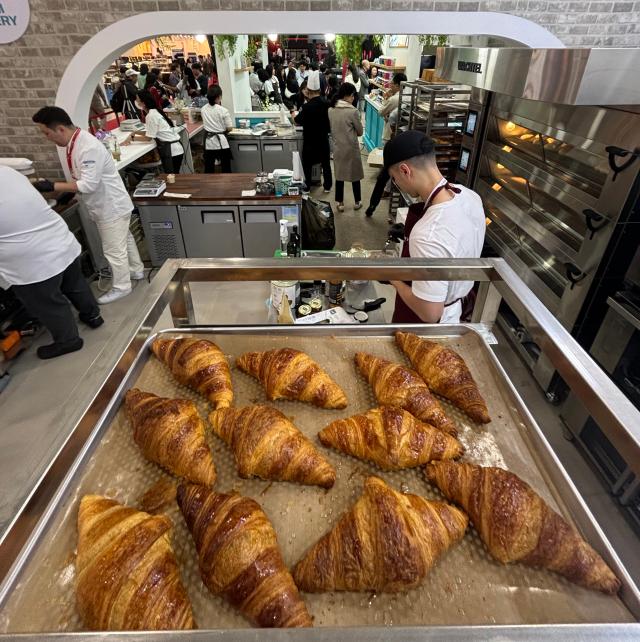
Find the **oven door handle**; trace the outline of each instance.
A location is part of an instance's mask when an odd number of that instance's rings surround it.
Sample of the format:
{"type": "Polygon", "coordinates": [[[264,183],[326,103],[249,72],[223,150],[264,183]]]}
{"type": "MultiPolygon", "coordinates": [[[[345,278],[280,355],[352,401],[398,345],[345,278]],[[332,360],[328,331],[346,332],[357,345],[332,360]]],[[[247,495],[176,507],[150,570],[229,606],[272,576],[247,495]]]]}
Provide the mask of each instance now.
{"type": "Polygon", "coordinates": [[[567,278],[571,284],[570,289],[573,289],[575,285],[583,280],[587,275],[587,273],[582,271],[574,264],[568,262],[564,264],[567,278]]]}
{"type": "Polygon", "coordinates": [[[610,221],[602,215],[591,209],[584,209],[583,213],[585,217],[587,228],[591,231],[590,240],[594,238],[595,233],[601,229],[610,221]]]}
{"type": "Polygon", "coordinates": [[[640,157],[640,148],[636,148],[633,152],[614,146],[607,146],[605,150],[608,154],[609,165],[614,174],[612,181],[615,181],[618,174],[631,166],[638,157],[640,157]],[[616,157],[624,158],[627,156],[631,156],[625,161],[619,165],[616,164],[616,157]]]}

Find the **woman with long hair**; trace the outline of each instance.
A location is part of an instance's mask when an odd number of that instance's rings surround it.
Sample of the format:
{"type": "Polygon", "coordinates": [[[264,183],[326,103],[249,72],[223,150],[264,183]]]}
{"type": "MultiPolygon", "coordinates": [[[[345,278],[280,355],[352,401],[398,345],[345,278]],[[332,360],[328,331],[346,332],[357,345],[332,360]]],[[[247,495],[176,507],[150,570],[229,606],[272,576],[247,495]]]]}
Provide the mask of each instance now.
{"type": "Polygon", "coordinates": [[[357,97],[357,90],[353,84],[344,82],[333,99],[329,114],[329,118],[334,147],[333,154],[335,177],[335,196],[338,211],[344,211],[344,181],[351,182],[354,198],[354,210],[358,210],[362,207],[361,198],[361,186],[360,182],[364,177],[358,137],[362,135],[363,128],[359,112],[353,104],[357,97]]]}
{"type": "Polygon", "coordinates": [[[290,110],[294,109],[296,104],[295,102],[296,96],[300,89],[297,80],[296,70],[292,68],[287,71],[285,88],[283,95],[283,101],[290,110]]]}
{"type": "Polygon", "coordinates": [[[179,133],[183,127],[175,127],[162,108],[158,106],[150,91],[144,89],[138,93],[136,100],[136,107],[146,114],[145,122],[146,134],[132,132],[126,142],[130,142],[137,137],[143,140],[155,141],[157,145],[164,172],[178,174],[181,168],[184,152],[179,133]]]}
{"type": "Polygon", "coordinates": [[[146,77],[145,81],[144,90],[151,94],[156,104],[158,109],[163,110],[163,102],[161,94],[156,85],[157,80],[157,76],[153,72],[149,72],[146,77]]]}

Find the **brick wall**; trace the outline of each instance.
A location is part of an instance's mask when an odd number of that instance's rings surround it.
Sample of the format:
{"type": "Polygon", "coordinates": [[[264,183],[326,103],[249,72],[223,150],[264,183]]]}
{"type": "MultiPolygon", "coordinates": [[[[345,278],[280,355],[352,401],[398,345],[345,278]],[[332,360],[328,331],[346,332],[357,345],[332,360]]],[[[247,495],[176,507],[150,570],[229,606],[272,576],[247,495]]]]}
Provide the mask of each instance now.
{"type": "Polygon", "coordinates": [[[549,0],[469,0],[451,1],[429,0],[30,0],[31,18],[28,30],[22,38],[14,43],[0,46],[3,68],[0,74],[0,156],[24,156],[34,159],[41,175],[60,176],[61,170],[54,148],[40,137],[31,121],[31,116],[41,105],[53,103],[62,73],[75,53],[91,36],[115,21],[137,13],[162,10],[317,10],[476,11],[491,11],[508,13],[526,18],[546,28],[558,36],[566,46],[591,46],[621,47],[640,46],[640,1],[587,1],[580,2],[549,0]]]}

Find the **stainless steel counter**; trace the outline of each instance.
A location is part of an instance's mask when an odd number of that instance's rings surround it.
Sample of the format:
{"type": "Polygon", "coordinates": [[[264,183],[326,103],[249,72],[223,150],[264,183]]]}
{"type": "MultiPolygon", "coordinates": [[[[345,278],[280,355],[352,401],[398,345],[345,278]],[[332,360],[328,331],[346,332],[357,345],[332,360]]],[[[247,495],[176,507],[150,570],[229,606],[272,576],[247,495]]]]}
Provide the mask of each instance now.
{"type": "MultiPolygon", "coordinates": [[[[53,456],[48,468],[14,520],[2,533],[0,541],[0,607],[20,579],[22,569],[45,534],[61,502],[95,444],[106,418],[117,408],[128,373],[161,315],[169,309],[175,327],[194,324],[190,283],[224,281],[263,281],[288,278],[313,279],[319,278],[404,280],[417,279],[475,280],[482,283],[473,319],[474,324],[493,325],[501,296],[528,320],[548,356],[600,424],[607,427],[608,437],[622,449],[640,466],[640,414],[507,265],[503,260],[378,260],[372,261],[344,260],[339,263],[316,259],[280,261],[254,260],[169,260],[156,276],[138,310],[135,328],[113,344],[120,357],[104,382],[86,386],[76,395],[76,412],[69,412],[67,416],[80,418],[64,428],[71,435],[61,450],[53,456]]],[[[248,640],[267,639],[327,640],[368,638],[372,640],[413,639],[552,639],[637,639],[640,634],[639,624],[612,625],[491,627],[480,626],[402,629],[327,629],[303,631],[215,631],[221,639],[248,640]]],[[[574,486],[541,434],[531,434],[552,481],[564,489],[563,499],[585,537],[594,543],[624,582],[620,597],[637,619],[640,615],[640,595],[574,486]]],[[[106,634],[81,634],[58,636],[73,639],[115,638],[106,634]]],[[[164,639],[164,634],[131,634],[131,639],[164,639]]],[[[359,333],[383,329],[355,327],[348,331],[359,333]]],[[[213,632],[183,633],[191,639],[213,632]]],[[[278,332],[299,331],[280,326],[278,332]]],[[[41,634],[20,639],[42,639],[41,634]]]]}

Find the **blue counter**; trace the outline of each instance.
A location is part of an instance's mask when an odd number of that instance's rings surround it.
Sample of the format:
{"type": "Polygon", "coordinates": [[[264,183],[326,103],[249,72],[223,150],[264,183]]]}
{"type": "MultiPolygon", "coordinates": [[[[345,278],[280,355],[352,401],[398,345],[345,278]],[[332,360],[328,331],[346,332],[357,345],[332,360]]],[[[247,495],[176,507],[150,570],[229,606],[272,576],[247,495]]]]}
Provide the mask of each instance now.
{"type": "Polygon", "coordinates": [[[366,147],[369,152],[375,148],[383,145],[382,137],[385,121],[380,115],[378,111],[382,105],[365,96],[365,129],[363,139],[366,147]]]}

